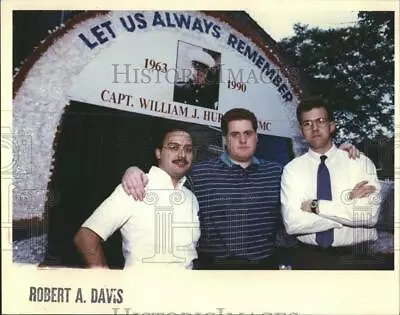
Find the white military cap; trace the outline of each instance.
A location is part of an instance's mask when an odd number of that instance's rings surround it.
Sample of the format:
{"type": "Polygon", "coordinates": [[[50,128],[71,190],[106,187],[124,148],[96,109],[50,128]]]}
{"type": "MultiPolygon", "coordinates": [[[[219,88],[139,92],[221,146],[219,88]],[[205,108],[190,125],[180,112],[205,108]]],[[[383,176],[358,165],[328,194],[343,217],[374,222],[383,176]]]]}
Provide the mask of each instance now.
{"type": "Polygon", "coordinates": [[[215,66],[215,62],[211,55],[207,53],[203,50],[199,49],[192,49],[188,51],[188,56],[190,61],[195,61],[204,64],[209,67],[213,67],[215,66]]]}

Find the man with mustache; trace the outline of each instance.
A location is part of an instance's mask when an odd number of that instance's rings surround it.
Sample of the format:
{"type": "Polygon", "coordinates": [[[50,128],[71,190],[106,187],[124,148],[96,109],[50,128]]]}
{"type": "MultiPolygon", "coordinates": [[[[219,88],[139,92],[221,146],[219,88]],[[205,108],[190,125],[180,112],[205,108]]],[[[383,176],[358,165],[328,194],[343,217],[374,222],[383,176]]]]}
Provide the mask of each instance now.
{"type": "Polygon", "coordinates": [[[374,164],[365,155],[361,155],[359,159],[353,160],[348,159],[347,154],[336,147],[332,141],[332,135],[335,129],[332,112],[322,98],[314,97],[303,100],[297,108],[297,118],[305,139],[309,145],[308,152],[288,163],[283,170],[281,188],[282,216],[287,233],[296,235],[300,243],[299,249],[294,252],[292,264],[294,269],[367,269],[371,267],[363,263],[369,242],[377,239],[377,230],[373,227],[377,222],[379,214],[379,198],[372,198],[378,196],[380,186],[374,164]]]}
{"type": "MultiPolygon", "coordinates": [[[[201,235],[198,248],[198,269],[226,269],[230,270],[239,269],[277,269],[277,262],[274,254],[276,233],[280,217],[280,183],[282,168],[278,163],[257,159],[254,155],[257,144],[257,120],[254,113],[242,108],[234,108],[224,114],[221,121],[221,128],[225,152],[219,157],[209,160],[202,161],[193,165],[190,175],[193,190],[199,201],[199,217],[201,225],[201,235]]],[[[134,166],[126,171],[122,181],[122,185],[126,193],[140,199],[145,197],[144,185],[148,182],[143,172],[134,166]]]]}
{"type": "Polygon", "coordinates": [[[121,229],[123,253],[125,260],[125,268],[146,264],[146,266],[164,266],[191,269],[193,260],[197,258],[196,247],[200,232],[198,218],[198,202],[195,196],[183,185],[186,180],[185,173],[190,169],[193,157],[191,136],[184,128],[178,125],[166,128],[157,143],[155,153],[159,167],[153,166],[147,175],[149,181],[147,186],[148,200],[136,201],[125,193],[120,184],[113,192],[94,212],[83,224],[74,239],[76,245],[88,267],[107,267],[102,246],[102,242],[112,235],[117,229],[121,229]],[[155,221],[169,218],[180,225],[178,229],[168,225],[166,233],[173,239],[173,244],[168,244],[169,239],[163,239],[163,234],[156,238],[162,227],[155,221]],[[169,251],[162,256],[156,254],[160,254],[160,249],[165,242],[169,251]]]}

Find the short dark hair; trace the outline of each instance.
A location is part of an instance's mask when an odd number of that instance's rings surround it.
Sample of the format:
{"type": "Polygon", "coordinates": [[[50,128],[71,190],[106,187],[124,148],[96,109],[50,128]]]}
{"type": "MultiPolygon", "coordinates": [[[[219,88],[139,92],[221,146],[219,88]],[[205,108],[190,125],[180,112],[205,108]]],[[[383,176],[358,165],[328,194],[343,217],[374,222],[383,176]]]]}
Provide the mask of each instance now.
{"type": "Polygon", "coordinates": [[[315,108],[324,108],[327,112],[329,121],[333,121],[333,113],[331,108],[326,100],[325,100],[320,96],[310,96],[301,100],[297,108],[296,113],[297,119],[300,124],[301,122],[301,116],[303,112],[309,111],[315,108]]]}
{"type": "Polygon", "coordinates": [[[156,129],[155,135],[155,139],[154,144],[155,142],[155,148],[162,149],[165,138],[167,134],[173,132],[178,131],[182,131],[188,133],[191,137],[191,135],[188,129],[184,124],[176,122],[172,122],[170,123],[169,122],[165,123],[157,124],[156,129]]]}
{"type": "Polygon", "coordinates": [[[222,118],[221,120],[221,124],[222,136],[226,136],[228,132],[228,124],[230,121],[243,120],[247,120],[251,122],[253,127],[254,131],[257,131],[257,119],[253,112],[243,108],[233,108],[225,113],[222,118]]]}

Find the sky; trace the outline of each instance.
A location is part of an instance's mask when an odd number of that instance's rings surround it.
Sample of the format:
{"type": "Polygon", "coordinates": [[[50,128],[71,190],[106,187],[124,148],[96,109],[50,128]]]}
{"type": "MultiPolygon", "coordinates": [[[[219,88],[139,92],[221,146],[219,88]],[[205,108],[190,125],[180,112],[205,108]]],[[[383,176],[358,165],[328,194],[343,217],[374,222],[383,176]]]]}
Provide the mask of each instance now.
{"type": "Polygon", "coordinates": [[[358,11],[317,11],[303,10],[299,11],[295,10],[289,11],[280,10],[266,11],[246,10],[251,17],[273,38],[278,41],[285,37],[294,36],[293,25],[298,22],[325,29],[331,28],[344,27],[352,25],[357,21],[357,17],[358,11]]]}

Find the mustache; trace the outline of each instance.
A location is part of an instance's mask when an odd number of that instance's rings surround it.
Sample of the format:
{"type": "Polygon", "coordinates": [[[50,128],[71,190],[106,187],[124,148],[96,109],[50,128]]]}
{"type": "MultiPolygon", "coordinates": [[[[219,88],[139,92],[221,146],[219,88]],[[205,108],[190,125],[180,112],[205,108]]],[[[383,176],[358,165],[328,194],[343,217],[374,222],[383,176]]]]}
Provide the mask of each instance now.
{"type": "Polygon", "coordinates": [[[173,163],[180,162],[187,164],[189,163],[187,159],[186,158],[182,158],[180,159],[176,159],[172,161],[173,163]]]}

